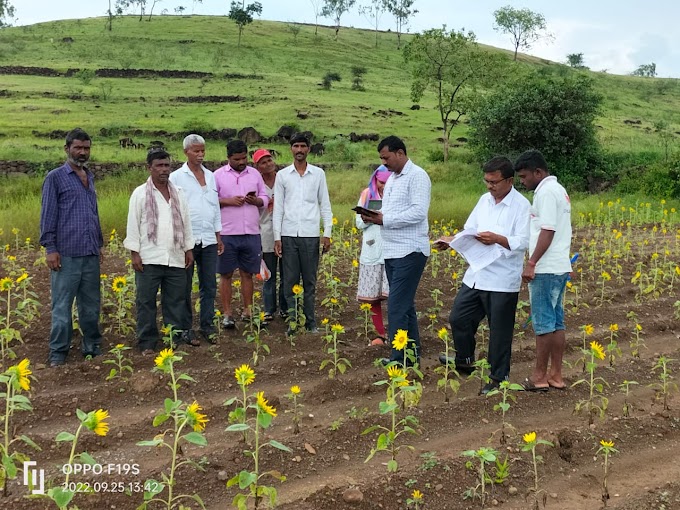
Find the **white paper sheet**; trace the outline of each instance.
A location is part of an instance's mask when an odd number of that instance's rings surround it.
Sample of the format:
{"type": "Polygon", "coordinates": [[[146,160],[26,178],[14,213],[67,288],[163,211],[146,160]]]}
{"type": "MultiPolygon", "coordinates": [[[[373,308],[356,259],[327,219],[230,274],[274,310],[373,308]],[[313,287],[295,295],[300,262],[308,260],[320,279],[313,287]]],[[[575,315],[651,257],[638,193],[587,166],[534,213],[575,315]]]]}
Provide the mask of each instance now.
{"type": "Polygon", "coordinates": [[[475,272],[479,271],[493,262],[503,255],[502,248],[496,244],[490,245],[485,245],[476,239],[477,232],[476,229],[467,229],[458,233],[448,245],[462,256],[463,256],[470,266],[471,269],[475,272]]]}

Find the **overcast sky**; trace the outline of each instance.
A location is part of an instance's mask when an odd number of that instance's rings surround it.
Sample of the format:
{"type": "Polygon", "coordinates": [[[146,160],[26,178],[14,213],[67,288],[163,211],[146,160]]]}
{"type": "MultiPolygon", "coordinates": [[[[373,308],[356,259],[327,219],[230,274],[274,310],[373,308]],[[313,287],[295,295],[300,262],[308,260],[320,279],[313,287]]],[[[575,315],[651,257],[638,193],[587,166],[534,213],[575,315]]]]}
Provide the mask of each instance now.
{"type": "MultiPolygon", "coordinates": [[[[526,7],[544,15],[554,40],[536,43],[528,53],[555,61],[564,61],[567,53],[583,53],[586,65],[597,71],[605,69],[612,73],[627,74],[643,63],[656,62],[659,77],[680,77],[680,31],[677,27],[680,16],[680,0],[572,0],[568,1],[536,0],[517,1],[513,0],[416,0],[415,7],[420,11],[412,19],[410,31],[439,27],[444,23],[450,28],[465,28],[475,32],[479,41],[486,44],[512,49],[509,38],[493,31],[493,11],[509,3],[518,8],[526,7]]],[[[50,20],[103,16],[108,8],[108,0],[11,0],[16,8],[17,24],[30,24],[50,20]]],[[[262,19],[282,21],[314,22],[312,0],[259,0],[263,7],[262,19]]],[[[229,0],[203,0],[203,4],[196,4],[191,0],[161,0],[155,11],[166,9],[172,13],[179,4],[198,14],[226,14],[229,8],[229,0]]],[[[368,27],[368,22],[355,10],[343,18],[341,24],[345,26],[368,27]]],[[[381,29],[393,28],[393,19],[386,13],[381,20],[381,29]]],[[[358,0],[356,5],[370,1],[358,0]]]]}

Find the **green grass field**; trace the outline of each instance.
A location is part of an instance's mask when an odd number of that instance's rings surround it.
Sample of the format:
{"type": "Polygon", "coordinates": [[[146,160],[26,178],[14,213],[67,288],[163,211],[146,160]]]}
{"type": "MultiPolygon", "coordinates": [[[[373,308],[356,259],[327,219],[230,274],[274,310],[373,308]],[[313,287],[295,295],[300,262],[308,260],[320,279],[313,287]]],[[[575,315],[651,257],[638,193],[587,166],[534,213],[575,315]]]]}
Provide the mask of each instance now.
{"type": "MultiPolygon", "coordinates": [[[[434,182],[431,217],[463,221],[483,190],[479,176],[479,165],[464,146],[453,148],[448,164],[430,164],[427,155],[440,148],[440,121],[433,94],[425,96],[418,111],[411,110],[410,81],[393,33],[381,33],[377,50],[373,31],[342,28],[337,43],[330,28],[321,27],[316,38],[313,26],[304,26],[295,40],[285,23],[258,21],[247,27],[239,49],[235,24],[223,16],[156,16],[149,22],[128,15],[115,21],[112,33],[105,30],[104,18],[53,22],[0,30],[0,66],[38,66],[65,72],[69,68],[96,70],[100,68],[193,71],[210,73],[209,78],[105,78],[55,77],[0,74],[0,161],[26,161],[42,164],[45,171],[63,160],[63,140],[46,138],[45,133],[81,126],[93,136],[93,161],[126,163],[143,161],[145,150],[121,149],[118,141],[123,135],[144,143],[161,138],[175,157],[181,158],[181,139],[153,136],[152,131],[182,133],[195,128],[212,129],[254,127],[266,137],[273,136],[282,124],[314,132],[316,141],[325,140],[330,148],[324,156],[309,159],[327,166],[334,210],[340,221],[351,217],[350,209],[369,176],[369,166],[377,163],[376,143],[327,143],[339,134],[360,133],[397,134],[405,139],[411,158],[429,171],[434,182]],[[351,90],[351,66],[366,66],[365,92],[351,90]],[[185,103],[177,97],[240,96],[239,102],[185,103]],[[344,79],[327,92],[317,85],[328,71],[339,72],[344,79]],[[308,112],[308,119],[297,118],[298,111],[308,112]],[[354,163],[354,169],[343,169],[346,162],[354,163]]],[[[655,121],[665,120],[673,131],[680,131],[680,83],[676,80],[639,78],[591,73],[604,99],[603,112],[597,121],[599,137],[606,151],[661,154],[661,147],[652,127],[655,121]],[[641,124],[625,124],[628,119],[641,124]]],[[[13,226],[36,238],[40,183],[39,178],[7,180],[0,194],[1,227],[6,241],[13,226]]],[[[101,215],[106,228],[123,228],[129,192],[145,178],[143,172],[131,172],[99,183],[101,215]]],[[[207,160],[218,161],[225,159],[224,141],[210,140],[207,149],[207,160]]],[[[286,145],[267,143],[267,147],[280,151],[279,163],[292,161],[286,145]]],[[[517,66],[559,66],[525,55],[517,66]]],[[[466,136],[466,124],[455,127],[451,139],[466,136]]],[[[597,205],[598,198],[584,202],[597,205]]]]}

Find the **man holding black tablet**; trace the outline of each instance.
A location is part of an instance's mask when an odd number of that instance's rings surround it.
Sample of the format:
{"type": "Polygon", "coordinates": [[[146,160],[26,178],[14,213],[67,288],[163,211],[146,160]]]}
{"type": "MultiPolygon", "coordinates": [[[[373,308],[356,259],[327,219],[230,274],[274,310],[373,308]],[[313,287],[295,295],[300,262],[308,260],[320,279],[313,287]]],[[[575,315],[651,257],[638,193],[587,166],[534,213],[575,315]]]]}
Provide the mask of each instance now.
{"type": "MultiPolygon", "coordinates": [[[[382,225],[383,254],[390,291],[388,302],[388,333],[390,343],[394,340],[398,330],[404,330],[408,333],[409,341],[408,348],[414,350],[417,363],[420,356],[420,345],[419,332],[415,307],[415,294],[430,251],[428,216],[431,191],[431,182],[427,173],[408,158],[405,143],[396,136],[390,136],[379,142],[378,151],[382,162],[393,174],[386,183],[383,195],[382,209],[374,214],[361,214],[364,222],[382,225]]],[[[383,364],[403,362],[404,357],[403,353],[393,348],[390,358],[383,359],[383,364]]]]}

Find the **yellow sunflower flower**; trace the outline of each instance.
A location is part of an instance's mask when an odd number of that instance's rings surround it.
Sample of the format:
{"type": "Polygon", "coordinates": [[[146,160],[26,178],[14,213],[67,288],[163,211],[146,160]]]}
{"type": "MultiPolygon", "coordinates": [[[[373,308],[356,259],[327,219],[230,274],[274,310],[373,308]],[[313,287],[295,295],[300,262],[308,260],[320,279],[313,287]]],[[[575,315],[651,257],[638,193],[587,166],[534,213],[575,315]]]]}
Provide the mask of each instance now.
{"type": "Polygon", "coordinates": [[[612,441],[605,441],[604,439],[600,441],[601,446],[608,448],[613,448],[614,446],[614,442],[612,441]]]}
{"type": "Polygon", "coordinates": [[[635,328],[638,331],[642,331],[642,326],[638,323],[636,323],[635,328]]]}
{"type": "Polygon", "coordinates": [[[537,432],[531,432],[524,434],[523,437],[524,442],[528,444],[531,443],[535,441],[537,436],[536,433],[537,432]]]}
{"type": "Polygon", "coordinates": [[[359,261],[358,263],[357,259],[353,259],[352,261],[352,265],[355,269],[356,268],[359,266],[359,261]]]}
{"type": "Polygon", "coordinates": [[[248,364],[243,364],[235,370],[235,377],[238,384],[242,385],[247,386],[254,382],[255,376],[255,372],[248,364]]]}
{"type": "Polygon", "coordinates": [[[588,336],[593,334],[594,332],[594,328],[592,324],[588,324],[583,327],[583,329],[584,333],[588,336]]]}
{"type": "Polygon", "coordinates": [[[294,295],[299,295],[303,290],[302,286],[298,284],[297,284],[293,286],[292,291],[294,295]]]}
{"type": "Polygon", "coordinates": [[[328,324],[329,323],[329,319],[328,318],[324,318],[322,321],[322,325],[324,325],[324,326],[328,324]]]}
{"type": "Polygon", "coordinates": [[[335,217],[332,218],[332,223],[334,226],[338,224],[338,219],[335,217]]]}
{"type": "Polygon", "coordinates": [[[121,343],[117,344],[116,344],[115,348],[117,349],[121,349],[125,347],[125,345],[121,343]]]}
{"type": "Polygon", "coordinates": [[[339,324],[335,324],[331,326],[331,331],[335,333],[345,333],[345,327],[339,324]]]}
{"type": "Polygon", "coordinates": [[[200,405],[195,401],[187,407],[186,415],[187,417],[187,423],[192,426],[194,431],[199,432],[204,431],[206,423],[210,420],[205,415],[200,413],[202,409],[200,405]]]}
{"type": "Polygon", "coordinates": [[[411,495],[414,500],[419,502],[422,501],[423,497],[423,496],[422,492],[416,489],[412,492],[412,495],[411,495]]]}
{"type": "Polygon", "coordinates": [[[331,304],[336,305],[338,304],[338,302],[337,298],[333,298],[335,297],[331,298],[330,299],[331,304]]]}
{"type": "Polygon", "coordinates": [[[165,348],[167,349],[163,349],[155,359],[155,363],[157,367],[163,367],[167,365],[168,360],[172,359],[174,355],[174,351],[169,348],[165,348]]]}
{"type": "Polygon", "coordinates": [[[109,412],[105,410],[99,409],[100,410],[93,411],[89,413],[84,423],[85,426],[96,434],[100,436],[106,436],[109,430],[109,425],[104,420],[109,419],[109,412]]]}
{"type": "Polygon", "coordinates": [[[275,418],[277,415],[276,409],[270,405],[267,400],[264,396],[264,392],[262,391],[257,393],[257,405],[260,410],[265,413],[275,418]]]}
{"type": "Polygon", "coordinates": [[[233,281],[233,286],[238,289],[239,288],[241,287],[241,282],[240,280],[237,280],[233,281]]]}
{"type": "Polygon", "coordinates": [[[8,256],[8,261],[9,261],[13,262],[16,261],[16,256],[12,255],[8,256]]]}
{"type": "Polygon", "coordinates": [[[442,327],[438,332],[438,338],[441,340],[446,341],[448,337],[448,330],[444,327],[442,327]]]}
{"type": "Polygon", "coordinates": [[[17,284],[22,282],[28,278],[28,273],[25,272],[17,278],[16,281],[17,284]]]}
{"type": "Polygon", "coordinates": [[[605,353],[603,348],[601,344],[600,345],[597,341],[593,341],[590,343],[590,347],[592,351],[596,358],[603,360],[605,359],[605,353]]]}
{"type": "Polygon", "coordinates": [[[360,309],[363,311],[368,311],[372,308],[370,303],[363,303],[360,305],[360,309]]]}
{"type": "Polygon", "coordinates": [[[617,332],[619,328],[618,329],[618,324],[614,323],[616,324],[610,324],[609,329],[612,332],[617,332]]]}
{"type": "Polygon", "coordinates": [[[14,365],[9,367],[8,372],[14,375],[19,386],[25,391],[30,391],[30,381],[29,377],[32,373],[29,367],[30,363],[29,359],[24,359],[16,365],[14,365]]]}
{"type": "Polygon", "coordinates": [[[299,386],[297,385],[295,385],[291,387],[290,390],[293,395],[297,395],[300,394],[301,390],[299,386]]]}
{"type": "Polygon", "coordinates": [[[127,284],[127,282],[126,277],[122,276],[117,276],[119,277],[115,277],[112,283],[112,288],[114,292],[118,293],[122,292],[127,284]]]}
{"type": "Polygon", "coordinates": [[[406,346],[408,342],[408,332],[402,329],[398,329],[396,334],[392,343],[392,347],[399,351],[403,350],[406,346]]]}
{"type": "Polygon", "coordinates": [[[13,283],[12,279],[8,277],[3,277],[5,278],[0,279],[0,290],[3,291],[9,291],[11,288],[13,283]]]}

